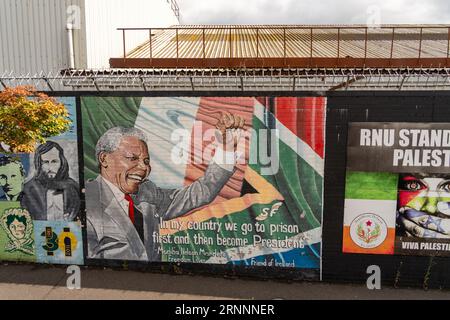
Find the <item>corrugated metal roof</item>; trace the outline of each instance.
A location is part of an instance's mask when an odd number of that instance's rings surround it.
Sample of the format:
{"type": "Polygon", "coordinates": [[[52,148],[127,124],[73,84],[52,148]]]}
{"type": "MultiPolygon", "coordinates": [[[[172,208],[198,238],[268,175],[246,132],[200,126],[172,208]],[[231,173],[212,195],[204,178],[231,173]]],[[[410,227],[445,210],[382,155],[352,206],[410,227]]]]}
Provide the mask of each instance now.
{"type": "MultiPolygon", "coordinates": [[[[225,59],[233,59],[241,64],[246,62],[252,66],[252,59],[264,61],[265,66],[272,59],[290,59],[291,63],[296,61],[300,63],[301,59],[310,59],[314,58],[316,62],[328,59],[346,59],[350,62],[359,59],[373,62],[382,59],[419,59],[423,62],[428,62],[432,59],[439,59],[440,64],[448,62],[450,40],[450,25],[383,25],[378,28],[369,28],[363,25],[234,25],[186,25],[162,29],[151,29],[152,41],[147,41],[127,53],[125,59],[111,59],[111,65],[121,62],[117,67],[134,67],[142,65],[162,67],[170,61],[176,59],[179,67],[197,67],[205,63],[219,67],[226,63],[225,59]]],[[[129,29],[122,31],[127,34],[134,31],[129,29]]]]}

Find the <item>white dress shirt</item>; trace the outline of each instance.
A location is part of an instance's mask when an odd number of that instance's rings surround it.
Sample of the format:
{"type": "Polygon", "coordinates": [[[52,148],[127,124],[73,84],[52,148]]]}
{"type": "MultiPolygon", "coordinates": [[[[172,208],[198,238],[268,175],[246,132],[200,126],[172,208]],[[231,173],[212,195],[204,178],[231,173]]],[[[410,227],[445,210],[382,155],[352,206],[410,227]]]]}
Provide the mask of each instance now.
{"type": "Polygon", "coordinates": [[[63,194],[61,193],[55,194],[55,190],[49,189],[47,192],[47,220],[52,221],[60,221],[64,220],[64,203],[63,194]]]}
{"type": "Polygon", "coordinates": [[[125,199],[125,194],[116,186],[112,183],[106,179],[102,177],[103,180],[108,186],[112,192],[115,198],[120,205],[123,210],[125,215],[128,217],[129,206],[129,202],[125,199]]]}

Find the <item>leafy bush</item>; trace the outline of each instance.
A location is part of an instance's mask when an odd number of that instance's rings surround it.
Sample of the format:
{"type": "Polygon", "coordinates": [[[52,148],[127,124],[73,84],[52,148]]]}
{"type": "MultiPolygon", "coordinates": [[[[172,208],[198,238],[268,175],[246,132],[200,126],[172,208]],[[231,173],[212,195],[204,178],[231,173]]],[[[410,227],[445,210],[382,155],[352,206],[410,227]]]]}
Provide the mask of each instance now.
{"type": "Polygon", "coordinates": [[[68,112],[64,104],[59,103],[53,98],[43,93],[38,92],[35,88],[28,86],[21,86],[13,88],[8,87],[4,91],[0,92],[0,152],[6,152],[16,153],[21,152],[30,153],[34,152],[37,143],[45,143],[47,138],[61,134],[67,131],[70,127],[70,121],[68,112]]]}

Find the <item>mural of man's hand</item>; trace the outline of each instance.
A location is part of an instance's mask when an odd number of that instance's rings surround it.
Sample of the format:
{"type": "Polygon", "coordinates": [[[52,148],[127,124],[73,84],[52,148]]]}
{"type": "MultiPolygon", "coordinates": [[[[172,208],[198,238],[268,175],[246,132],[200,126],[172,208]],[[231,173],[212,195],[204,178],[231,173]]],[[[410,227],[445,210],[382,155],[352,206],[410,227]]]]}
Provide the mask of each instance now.
{"type": "Polygon", "coordinates": [[[215,127],[220,131],[216,135],[217,140],[221,144],[225,144],[227,147],[231,145],[235,150],[240,138],[241,132],[244,128],[245,122],[244,118],[238,115],[235,115],[228,112],[222,112],[220,117],[215,127]]]}
{"type": "Polygon", "coordinates": [[[443,238],[450,239],[450,218],[446,218],[430,215],[430,213],[418,211],[407,207],[398,209],[397,224],[404,229],[407,235],[410,236],[420,238],[443,238]]]}
{"type": "Polygon", "coordinates": [[[69,213],[67,213],[63,214],[63,216],[64,220],[68,222],[75,221],[77,217],[77,213],[76,212],[71,214],[69,213]]]}

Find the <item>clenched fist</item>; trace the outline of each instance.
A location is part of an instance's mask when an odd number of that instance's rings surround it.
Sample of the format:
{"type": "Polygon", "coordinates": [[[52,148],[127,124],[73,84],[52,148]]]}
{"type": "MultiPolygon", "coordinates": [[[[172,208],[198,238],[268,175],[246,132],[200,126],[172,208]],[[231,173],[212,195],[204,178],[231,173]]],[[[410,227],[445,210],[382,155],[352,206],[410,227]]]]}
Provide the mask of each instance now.
{"type": "Polygon", "coordinates": [[[235,149],[240,138],[241,132],[243,129],[245,124],[245,120],[241,116],[232,114],[228,112],[222,112],[222,113],[216,125],[218,132],[216,135],[218,142],[227,146],[232,145],[235,149]]]}

